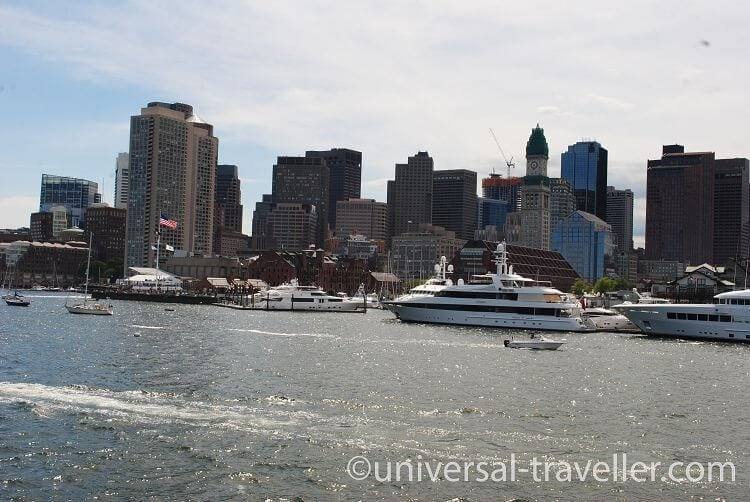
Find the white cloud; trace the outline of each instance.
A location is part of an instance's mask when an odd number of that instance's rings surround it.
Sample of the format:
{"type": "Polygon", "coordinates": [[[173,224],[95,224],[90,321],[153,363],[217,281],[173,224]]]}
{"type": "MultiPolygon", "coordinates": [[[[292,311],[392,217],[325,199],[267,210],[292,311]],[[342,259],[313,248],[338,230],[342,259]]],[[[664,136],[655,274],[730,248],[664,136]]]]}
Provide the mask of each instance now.
{"type": "Polygon", "coordinates": [[[38,211],[39,207],[39,198],[34,196],[19,195],[0,198],[0,228],[14,228],[18,227],[20,221],[22,226],[29,226],[29,219],[31,213],[38,211]]]}

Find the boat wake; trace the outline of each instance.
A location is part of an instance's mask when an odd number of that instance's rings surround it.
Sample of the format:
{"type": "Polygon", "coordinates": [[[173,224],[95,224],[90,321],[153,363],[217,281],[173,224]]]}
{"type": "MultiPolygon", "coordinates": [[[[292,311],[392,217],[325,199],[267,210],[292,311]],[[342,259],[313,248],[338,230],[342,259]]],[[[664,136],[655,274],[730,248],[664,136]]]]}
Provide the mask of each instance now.
{"type": "Polygon", "coordinates": [[[270,336],[287,337],[307,337],[329,339],[336,339],[341,338],[336,336],[328,334],[300,333],[287,333],[273,332],[251,329],[229,328],[229,331],[244,332],[270,336]]]}
{"type": "Polygon", "coordinates": [[[163,326],[154,326],[142,325],[130,324],[129,327],[141,329],[149,329],[158,330],[165,329],[165,327],[163,326]]]}

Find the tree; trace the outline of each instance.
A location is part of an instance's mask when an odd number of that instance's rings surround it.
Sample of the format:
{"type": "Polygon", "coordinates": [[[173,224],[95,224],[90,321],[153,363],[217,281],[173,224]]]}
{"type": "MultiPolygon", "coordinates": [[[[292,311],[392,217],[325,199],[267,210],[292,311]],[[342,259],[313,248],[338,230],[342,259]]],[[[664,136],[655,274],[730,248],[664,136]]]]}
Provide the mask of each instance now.
{"type": "Polygon", "coordinates": [[[583,279],[579,278],[574,283],[571,288],[572,293],[577,296],[583,296],[587,291],[591,291],[594,287],[583,279]]]}
{"type": "Polygon", "coordinates": [[[594,286],[594,291],[598,293],[603,293],[611,291],[615,291],[622,288],[620,287],[621,283],[619,281],[609,277],[603,277],[598,280],[594,286]]]}

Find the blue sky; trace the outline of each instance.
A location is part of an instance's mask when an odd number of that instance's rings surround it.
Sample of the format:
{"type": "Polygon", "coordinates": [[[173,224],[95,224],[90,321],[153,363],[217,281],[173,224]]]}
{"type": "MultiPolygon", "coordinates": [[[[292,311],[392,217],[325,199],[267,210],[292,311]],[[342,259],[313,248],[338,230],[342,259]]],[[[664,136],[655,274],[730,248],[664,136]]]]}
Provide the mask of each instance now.
{"type": "MultiPolygon", "coordinates": [[[[190,102],[202,118],[213,124],[220,141],[219,162],[239,164],[248,231],[253,203],[270,190],[270,175],[274,157],[337,146],[363,150],[363,195],[385,199],[385,182],[393,173],[393,166],[418,150],[430,150],[438,169],[469,168],[484,174],[503,165],[487,129],[493,127],[507,152],[520,159],[531,127],[540,121],[550,144],[551,175],[559,173],[560,155],[567,145],[584,138],[596,138],[610,151],[609,183],[636,192],[636,244],[642,243],[646,159],[658,157],[662,143],[683,142],[689,150],[712,150],[723,156],[750,156],[746,126],[749,37],[745,24],[750,8],[737,2],[630,2],[613,8],[594,1],[567,3],[542,1],[516,2],[381,1],[237,2],[90,2],[0,1],[0,228],[28,225],[28,214],[37,206],[39,180],[43,172],[84,177],[101,183],[105,200],[111,200],[116,152],[127,150],[129,117],[151,100],[190,102]]],[[[518,162],[517,175],[524,172],[523,161],[518,162]]]]}

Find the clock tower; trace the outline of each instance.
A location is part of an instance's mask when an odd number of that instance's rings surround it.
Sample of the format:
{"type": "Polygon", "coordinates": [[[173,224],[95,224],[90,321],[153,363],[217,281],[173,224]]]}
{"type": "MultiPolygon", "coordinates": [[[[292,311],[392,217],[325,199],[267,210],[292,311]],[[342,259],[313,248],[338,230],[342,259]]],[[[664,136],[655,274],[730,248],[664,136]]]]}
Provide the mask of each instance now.
{"type": "Polygon", "coordinates": [[[544,134],[544,130],[538,124],[532,131],[526,146],[526,176],[547,176],[547,163],[549,155],[549,148],[544,134]]]}

